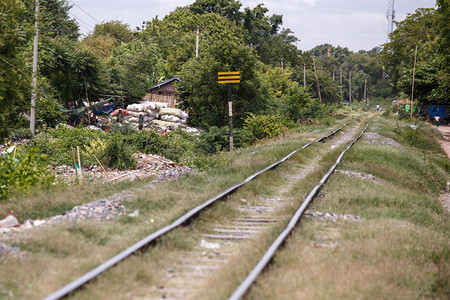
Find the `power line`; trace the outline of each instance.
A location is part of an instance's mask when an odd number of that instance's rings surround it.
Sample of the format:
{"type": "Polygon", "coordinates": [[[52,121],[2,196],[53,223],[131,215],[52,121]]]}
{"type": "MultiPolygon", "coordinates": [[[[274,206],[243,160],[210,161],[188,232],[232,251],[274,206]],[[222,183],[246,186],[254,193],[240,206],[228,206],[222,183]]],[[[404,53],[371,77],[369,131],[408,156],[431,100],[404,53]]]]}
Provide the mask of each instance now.
{"type": "MultiPolygon", "coordinates": [[[[80,18],[73,14],[74,13],[69,12],[69,14],[73,16],[76,19],[81,22],[85,24],[93,29],[94,29],[94,27],[86,22],[84,21],[80,18]]],[[[80,23],[79,25],[81,25],[80,23]]]]}
{"type": "Polygon", "coordinates": [[[82,24],[78,24],[80,23],[77,24],[87,30],[91,31],[93,29],[86,27],[88,26],[86,26],[82,24]]]}
{"type": "Polygon", "coordinates": [[[103,23],[99,21],[97,19],[93,17],[88,13],[84,10],[78,5],[73,1],[72,0],[68,0],[71,2],[81,10],[87,15],[98,23],[103,23]]]}

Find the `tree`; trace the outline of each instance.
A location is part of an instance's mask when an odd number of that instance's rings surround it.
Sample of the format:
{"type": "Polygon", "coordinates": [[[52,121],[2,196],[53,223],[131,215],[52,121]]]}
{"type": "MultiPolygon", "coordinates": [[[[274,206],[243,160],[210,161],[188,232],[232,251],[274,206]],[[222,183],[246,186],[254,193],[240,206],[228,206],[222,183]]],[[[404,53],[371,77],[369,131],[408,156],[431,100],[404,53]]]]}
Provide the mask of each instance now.
{"type": "Polygon", "coordinates": [[[225,17],[231,21],[239,22],[242,18],[242,12],[239,11],[242,5],[240,1],[232,0],[197,0],[188,7],[191,12],[195,14],[205,14],[214,13],[223,17],[225,17]]]}
{"type": "Polygon", "coordinates": [[[244,30],[245,43],[248,44],[258,45],[271,36],[277,33],[282,22],[282,15],[277,15],[275,14],[269,17],[265,14],[269,11],[263,4],[259,4],[252,9],[248,8],[245,8],[242,22],[244,30]]]}
{"type": "Polygon", "coordinates": [[[79,28],[77,24],[74,19],[70,19],[69,12],[72,7],[73,6],[69,5],[67,0],[47,0],[43,1],[40,1],[40,16],[41,21],[40,28],[41,35],[45,35],[53,38],[60,37],[65,37],[72,40],[77,40],[79,36],[79,28]]]}
{"type": "Polygon", "coordinates": [[[111,74],[112,83],[121,88],[130,100],[140,100],[151,86],[157,84],[160,79],[169,76],[165,69],[165,63],[162,59],[158,48],[154,45],[147,45],[141,41],[135,41],[131,43],[123,43],[114,50],[113,56],[110,62],[111,74]]]}
{"type": "Polygon", "coordinates": [[[104,36],[108,36],[114,38],[119,45],[122,42],[129,43],[133,38],[133,33],[130,29],[128,24],[115,20],[106,22],[102,22],[101,24],[96,24],[92,33],[90,36],[93,37],[104,36]]]}
{"type": "Polygon", "coordinates": [[[449,38],[444,36],[448,26],[449,12],[448,3],[441,1],[438,4],[440,10],[420,8],[416,10],[414,14],[409,14],[404,21],[398,23],[397,29],[390,35],[391,41],[386,44],[382,52],[382,58],[392,78],[392,82],[396,92],[402,92],[408,95],[411,94],[411,88],[412,74],[414,63],[414,55],[416,46],[418,47],[415,84],[414,87],[414,94],[421,104],[437,104],[441,103],[445,104],[448,100],[449,83],[448,66],[446,63],[446,57],[448,57],[448,48],[445,48],[445,40],[449,38]]]}
{"type": "Polygon", "coordinates": [[[267,106],[267,88],[263,83],[258,74],[258,62],[255,56],[250,49],[230,42],[225,40],[219,40],[209,47],[206,53],[201,57],[190,59],[183,67],[181,71],[181,81],[179,85],[179,89],[182,93],[180,100],[180,106],[189,111],[192,124],[206,128],[210,126],[224,126],[228,121],[227,89],[226,85],[217,83],[218,72],[231,71],[240,71],[241,75],[241,83],[233,85],[233,118],[235,126],[241,126],[248,113],[257,113],[265,110],[267,106]]]}
{"type": "Polygon", "coordinates": [[[91,52],[78,46],[76,42],[63,38],[58,39],[48,39],[43,41],[41,45],[41,49],[39,58],[40,74],[49,80],[49,82],[58,95],[57,96],[63,105],[68,105],[76,100],[86,99],[86,89],[90,99],[95,98],[97,94],[101,92],[104,84],[101,74],[101,64],[98,58],[91,52]]]}
{"type": "Polygon", "coordinates": [[[27,109],[30,92],[31,73],[22,54],[33,34],[33,27],[34,17],[27,8],[27,4],[33,7],[32,3],[14,0],[5,0],[0,2],[0,14],[1,18],[0,27],[0,125],[0,138],[7,137],[7,129],[10,127],[23,126],[24,124],[21,113],[27,109]]]}
{"type": "Polygon", "coordinates": [[[242,33],[241,28],[215,13],[203,14],[194,14],[186,8],[180,8],[164,17],[163,21],[156,18],[147,23],[147,27],[140,34],[140,39],[146,43],[156,45],[160,49],[162,57],[167,61],[167,68],[170,73],[175,74],[179,71],[183,64],[191,58],[195,56],[196,38],[196,30],[192,26],[199,26],[203,27],[199,41],[199,56],[203,55],[206,49],[217,40],[229,40],[230,43],[243,43],[242,33]]]}

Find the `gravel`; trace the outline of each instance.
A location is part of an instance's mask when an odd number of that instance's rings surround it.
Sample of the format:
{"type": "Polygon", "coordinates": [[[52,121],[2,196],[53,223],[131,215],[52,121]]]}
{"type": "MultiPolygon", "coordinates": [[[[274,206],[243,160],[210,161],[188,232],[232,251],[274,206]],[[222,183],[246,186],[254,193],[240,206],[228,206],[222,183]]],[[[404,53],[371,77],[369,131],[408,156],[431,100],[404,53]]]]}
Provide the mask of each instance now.
{"type": "Polygon", "coordinates": [[[346,175],[358,178],[365,180],[371,181],[379,184],[382,183],[382,180],[370,174],[357,172],[346,170],[337,170],[334,172],[339,173],[341,173],[346,175]]]}
{"type": "Polygon", "coordinates": [[[332,221],[334,222],[342,220],[347,221],[356,222],[360,222],[364,220],[361,217],[353,215],[345,214],[330,213],[326,212],[312,211],[308,210],[304,213],[306,217],[312,217],[310,218],[326,221],[332,221]]]}
{"type": "Polygon", "coordinates": [[[396,147],[402,148],[403,146],[397,142],[393,139],[384,137],[377,133],[367,132],[368,133],[364,133],[364,139],[366,139],[362,142],[367,143],[384,144],[396,147]]]}

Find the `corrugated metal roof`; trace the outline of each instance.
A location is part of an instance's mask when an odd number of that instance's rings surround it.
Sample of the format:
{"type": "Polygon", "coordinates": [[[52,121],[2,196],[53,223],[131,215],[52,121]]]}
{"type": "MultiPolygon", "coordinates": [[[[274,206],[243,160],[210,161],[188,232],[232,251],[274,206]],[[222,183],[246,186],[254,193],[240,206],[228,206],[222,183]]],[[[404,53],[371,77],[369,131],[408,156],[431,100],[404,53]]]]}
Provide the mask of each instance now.
{"type": "Polygon", "coordinates": [[[149,92],[150,91],[154,89],[159,88],[164,85],[176,80],[180,82],[181,80],[179,78],[175,77],[172,78],[166,81],[154,86],[149,88],[149,92]]]}

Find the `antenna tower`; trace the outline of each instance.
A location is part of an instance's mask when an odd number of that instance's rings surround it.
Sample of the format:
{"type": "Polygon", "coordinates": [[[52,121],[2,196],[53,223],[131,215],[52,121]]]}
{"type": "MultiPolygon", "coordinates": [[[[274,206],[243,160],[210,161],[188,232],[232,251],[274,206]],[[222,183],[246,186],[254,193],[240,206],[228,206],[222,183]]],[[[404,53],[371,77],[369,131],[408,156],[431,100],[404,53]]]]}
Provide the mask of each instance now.
{"type": "Polygon", "coordinates": [[[388,9],[386,15],[387,21],[388,19],[387,37],[387,42],[389,42],[389,37],[390,33],[392,33],[394,29],[395,10],[394,7],[394,0],[388,0],[388,9]]]}

